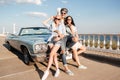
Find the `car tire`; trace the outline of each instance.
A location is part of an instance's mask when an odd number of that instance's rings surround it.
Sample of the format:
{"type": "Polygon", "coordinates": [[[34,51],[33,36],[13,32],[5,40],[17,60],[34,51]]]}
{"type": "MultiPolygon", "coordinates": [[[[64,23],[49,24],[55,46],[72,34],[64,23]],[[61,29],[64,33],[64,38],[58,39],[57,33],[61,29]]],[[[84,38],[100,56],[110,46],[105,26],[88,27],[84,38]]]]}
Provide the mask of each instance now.
{"type": "Polygon", "coordinates": [[[30,63],[32,60],[29,53],[28,49],[24,47],[22,51],[23,51],[24,61],[24,62],[26,65],[30,65],[30,63]]]}

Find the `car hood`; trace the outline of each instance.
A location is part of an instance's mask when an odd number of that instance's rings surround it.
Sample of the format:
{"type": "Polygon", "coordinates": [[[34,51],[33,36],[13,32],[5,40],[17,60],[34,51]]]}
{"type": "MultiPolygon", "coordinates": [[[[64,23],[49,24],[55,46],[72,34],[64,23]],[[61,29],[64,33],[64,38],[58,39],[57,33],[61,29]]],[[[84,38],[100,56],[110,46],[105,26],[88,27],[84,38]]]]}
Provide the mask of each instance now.
{"type": "Polygon", "coordinates": [[[46,42],[47,44],[48,38],[51,36],[49,35],[33,35],[29,36],[22,36],[20,37],[22,41],[28,42],[29,43],[42,42],[46,42]]]}

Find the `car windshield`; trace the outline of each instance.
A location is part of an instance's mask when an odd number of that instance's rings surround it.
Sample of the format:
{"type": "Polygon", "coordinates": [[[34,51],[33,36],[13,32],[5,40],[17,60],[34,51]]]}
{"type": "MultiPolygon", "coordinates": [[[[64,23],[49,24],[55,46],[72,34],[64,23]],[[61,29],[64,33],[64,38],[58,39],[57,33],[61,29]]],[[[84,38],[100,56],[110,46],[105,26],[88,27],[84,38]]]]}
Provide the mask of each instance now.
{"type": "Polygon", "coordinates": [[[49,29],[45,28],[23,28],[20,33],[19,35],[23,36],[26,35],[46,35],[51,34],[51,31],[49,29]]]}

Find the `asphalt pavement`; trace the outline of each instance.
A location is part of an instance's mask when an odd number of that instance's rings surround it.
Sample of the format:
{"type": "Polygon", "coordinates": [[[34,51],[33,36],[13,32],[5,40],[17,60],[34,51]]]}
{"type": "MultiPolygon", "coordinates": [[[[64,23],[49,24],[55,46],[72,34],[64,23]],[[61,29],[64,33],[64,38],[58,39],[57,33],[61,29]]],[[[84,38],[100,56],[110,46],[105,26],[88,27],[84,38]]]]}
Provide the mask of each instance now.
{"type": "MultiPolygon", "coordinates": [[[[68,60],[68,65],[69,69],[75,74],[72,76],[70,76],[64,72],[64,68],[63,67],[62,62],[59,61],[60,73],[59,77],[55,78],[54,76],[55,70],[54,64],[51,68],[50,73],[47,79],[48,80],[120,80],[120,67],[116,65],[108,63],[107,62],[94,59],[88,58],[83,56],[79,56],[80,61],[83,65],[87,66],[87,68],[86,70],[78,69],[75,62],[72,60],[68,60]]],[[[12,52],[8,50],[6,45],[4,43],[4,38],[2,37],[0,37],[0,69],[0,80],[41,80],[42,75],[43,77],[43,72],[45,71],[47,64],[46,62],[41,63],[37,63],[30,65],[32,66],[27,66],[23,61],[23,55],[17,51],[14,51],[12,52]]]]}

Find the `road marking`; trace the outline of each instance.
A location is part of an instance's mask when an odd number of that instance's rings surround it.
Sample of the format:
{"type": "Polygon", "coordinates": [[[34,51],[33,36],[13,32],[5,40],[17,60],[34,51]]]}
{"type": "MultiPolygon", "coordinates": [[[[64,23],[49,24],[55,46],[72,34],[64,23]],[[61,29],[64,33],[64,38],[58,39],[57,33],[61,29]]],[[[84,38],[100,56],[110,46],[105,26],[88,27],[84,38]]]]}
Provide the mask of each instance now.
{"type": "MultiPolygon", "coordinates": [[[[36,71],[36,69],[31,69],[26,71],[15,73],[3,76],[0,77],[0,79],[3,78],[12,76],[21,74],[33,71],[36,71]]],[[[43,67],[39,68],[41,69],[45,68],[43,67]]]]}
{"type": "Polygon", "coordinates": [[[12,76],[21,74],[33,71],[35,71],[35,69],[30,69],[32,70],[23,71],[25,72],[20,72],[8,75],[7,75],[0,77],[0,79],[3,78],[12,76]]]}
{"type": "Polygon", "coordinates": [[[17,58],[17,56],[14,56],[10,57],[0,58],[0,60],[4,60],[8,59],[17,58]]]}

